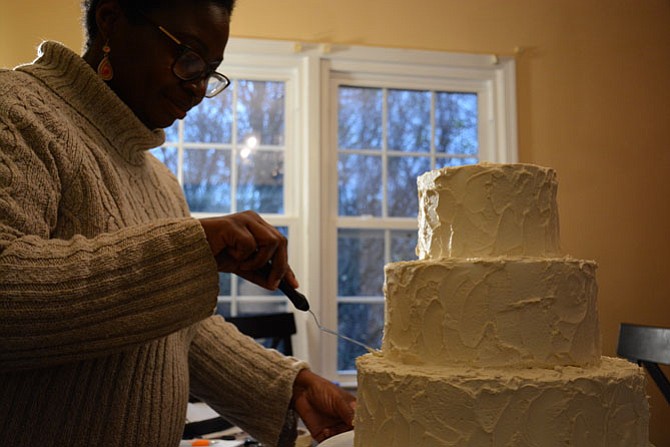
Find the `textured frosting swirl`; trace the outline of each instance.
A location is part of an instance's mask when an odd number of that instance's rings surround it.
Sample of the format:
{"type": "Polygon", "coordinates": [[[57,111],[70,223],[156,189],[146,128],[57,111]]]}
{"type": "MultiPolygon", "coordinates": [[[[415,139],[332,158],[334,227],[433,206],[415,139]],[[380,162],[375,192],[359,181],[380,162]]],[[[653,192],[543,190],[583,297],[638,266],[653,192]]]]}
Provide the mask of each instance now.
{"type": "Polygon", "coordinates": [[[382,352],[357,358],[358,400],[355,423],[355,447],[543,447],[565,445],[580,447],[648,447],[649,410],[645,390],[645,376],[641,368],[626,361],[601,356],[597,301],[596,262],[563,257],[560,252],[556,175],[552,169],[522,164],[483,164],[431,171],[418,178],[419,210],[418,260],[386,264],[384,291],[387,302],[382,352]]]}
{"type": "Polygon", "coordinates": [[[433,259],[453,257],[480,257],[504,255],[550,257],[560,256],[560,244],[558,210],[556,198],[558,183],[553,169],[526,164],[502,164],[483,163],[474,165],[430,171],[417,178],[419,200],[417,256],[421,259],[433,259]]]}
{"type": "Polygon", "coordinates": [[[399,364],[380,356],[366,355],[357,360],[359,374],[359,397],[355,420],[355,447],[453,447],[541,447],[565,445],[577,447],[648,447],[648,404],[646,399],[644,371],[626,360],[604,357],[599,367],[558,367],[551,369],[510,369],[412,366],[399,364]]]}
{"type": "Polygon", "coordinates": [[[389,358],[402,363],[444,365],[464,364],[483,367],[494,366],[515,366],[552,367],[556,365],[579,365],[598,364],[601,353],[598,318],[596,303],[597,287],[594,262],[563,258],[554,259],[505,257],[481,259],[445,259],[391,263],[385,266],[386,315],[382,350],[389,358]]]}

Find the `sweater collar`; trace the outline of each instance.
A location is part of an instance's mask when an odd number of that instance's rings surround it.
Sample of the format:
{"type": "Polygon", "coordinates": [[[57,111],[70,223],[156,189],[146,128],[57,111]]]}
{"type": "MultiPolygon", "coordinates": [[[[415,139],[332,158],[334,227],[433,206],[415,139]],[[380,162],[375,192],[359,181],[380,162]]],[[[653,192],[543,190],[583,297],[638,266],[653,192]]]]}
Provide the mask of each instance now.
{"type": "Polygon", "coordinates": [[[17,70],[25,71],[38,78],[48,86],[63,100],[90,121],[120,154],[132,162],[143,158],[142,152],[161,145],[166,139],[163,129],[149,130],[106,83],[100,79],[90,65],[78,55],[58,42],[46,41],[40,45],[37,58],[32,64],[18,67],[17,70]]]}

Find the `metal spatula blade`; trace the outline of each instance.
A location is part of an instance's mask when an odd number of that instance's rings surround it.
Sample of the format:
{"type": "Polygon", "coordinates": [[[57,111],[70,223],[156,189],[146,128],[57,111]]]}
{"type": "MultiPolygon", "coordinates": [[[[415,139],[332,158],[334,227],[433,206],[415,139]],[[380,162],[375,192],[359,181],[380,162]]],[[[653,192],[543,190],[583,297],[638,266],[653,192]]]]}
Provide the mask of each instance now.
{"type": "Polygon", "coordinates": [[[312,316],[317,326],[321,331],[338,337],[344,340],[355,344],[365,348],[368,352],[373,353],[379,352],[379,351],[359,341],[343,335],[335,331],[321,325],[316,316],[310,309],[309,303],[306,297],[284,281],[283,279],[280,283],[279,288],[289,299],[298,310],[309,312],[312,316]]]}

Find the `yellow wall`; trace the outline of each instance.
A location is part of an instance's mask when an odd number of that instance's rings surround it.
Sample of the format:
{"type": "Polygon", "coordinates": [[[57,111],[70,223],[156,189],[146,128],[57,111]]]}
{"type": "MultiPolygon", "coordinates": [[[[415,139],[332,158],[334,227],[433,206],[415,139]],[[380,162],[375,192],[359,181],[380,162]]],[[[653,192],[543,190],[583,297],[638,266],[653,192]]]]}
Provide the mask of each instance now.
{"type": "MultiPolygon", "coordinates": [[[[670,218],[670,188],[666,180],[670,164],[670,1],[664,0],[288,0],[240,0],[231,28],[234,36],[484,53],[514,54],[516,46],[523,50],[517,57],[518,112],[520,161],[555,167],[558,172],[563,251],[578,257],[598,260],[599,302],[604,354],[614,355],[620,321],[670,327],[670,218]]],[[[9,66],[32,59],[36,45],[43,37],[59,40],[76,49],[81,47],[78,1],[28,0],[0,0],[0,66],[9,66]]],[[[649,386],[652,408],[652,440],[658,446],[670,445],[670,410],[654,386],[649,386]]]]}

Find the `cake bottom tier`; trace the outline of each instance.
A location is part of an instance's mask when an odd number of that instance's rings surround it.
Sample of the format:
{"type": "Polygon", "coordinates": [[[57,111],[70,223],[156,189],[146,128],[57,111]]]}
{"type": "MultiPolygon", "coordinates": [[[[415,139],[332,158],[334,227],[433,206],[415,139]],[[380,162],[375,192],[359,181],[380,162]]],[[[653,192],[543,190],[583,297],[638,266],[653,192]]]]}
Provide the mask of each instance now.
{"type": "Polygon", "coordinates": [[[649,443],[649,410],[646,396],[644,372],[637,366],[623,359],[603,357],[600,365],[586,368],[574,367],[558,367],[554,369],[493,369],[458,367],[423,367],[392,362],[379,355],[369,354],[358,358],[358,402],[355,421],[355,447],[440,447],[444,446],[475,447],[555,447],[562,446],[585,447],[647,447],[649,443]]]}

